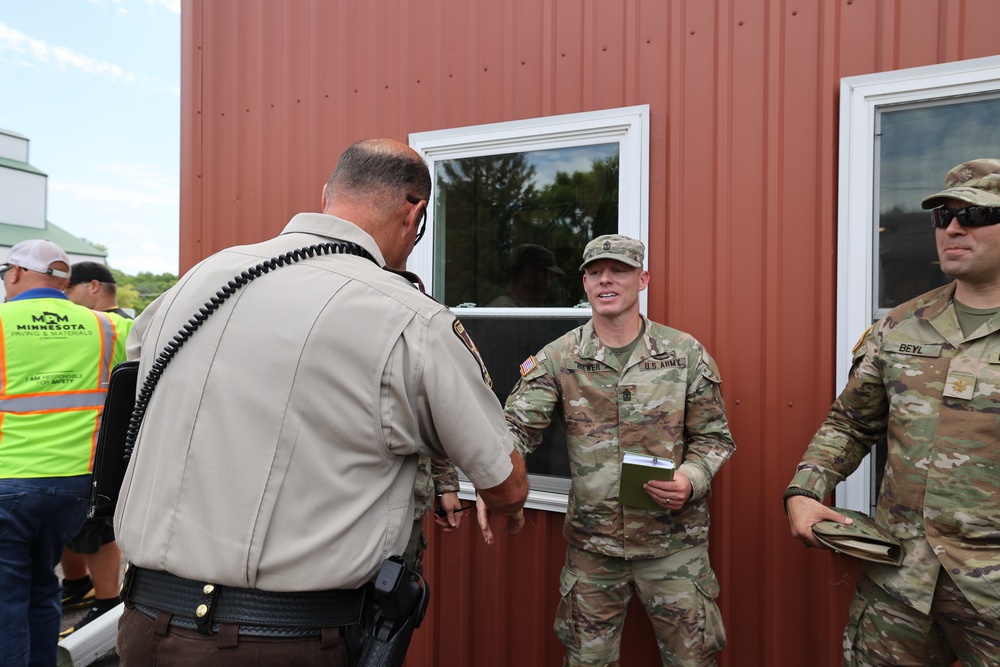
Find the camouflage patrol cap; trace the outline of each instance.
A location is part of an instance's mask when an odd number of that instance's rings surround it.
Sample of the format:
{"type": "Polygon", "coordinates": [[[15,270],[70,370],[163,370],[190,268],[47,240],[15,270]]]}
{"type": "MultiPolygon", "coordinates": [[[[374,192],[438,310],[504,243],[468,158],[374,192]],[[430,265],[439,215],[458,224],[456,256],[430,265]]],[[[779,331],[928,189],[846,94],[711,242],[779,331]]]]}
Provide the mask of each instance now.
{"type": "Polygon", "coordinates": [[[612,259],[640,269],[643,265],[644,255],[644,245],[639,241],[625,236],[612,234],[598,237],[589,242],[585,248],[583,255],[583,262],[580,266],[581,272],[588,263],[600,259],[612,259]]]}
{"type": "Polygon", "coordinates": [[[942,191],[924,198],[922,202],[922,209],[931,209],[942,205],[946,199],[955,199],[975,205],[989,207],[1000,207],[1000,159],[982,158],[962,163],[949,171],[945,178],[946,188],[942,191]]]}

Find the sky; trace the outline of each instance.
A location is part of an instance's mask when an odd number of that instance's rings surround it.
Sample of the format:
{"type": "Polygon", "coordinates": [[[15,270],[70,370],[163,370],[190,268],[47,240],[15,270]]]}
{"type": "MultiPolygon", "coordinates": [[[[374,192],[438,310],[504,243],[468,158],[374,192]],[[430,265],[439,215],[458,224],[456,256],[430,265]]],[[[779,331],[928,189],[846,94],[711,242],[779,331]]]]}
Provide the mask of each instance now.
{"type": "Polygon", "coordinates": [[[107,264],[126,273],[178,273],[180,113],[180,0],[0,0],[0,128],[29,138],[29,164],[47,174],[47,220],[74,235],[108,248],[107,264]]]}

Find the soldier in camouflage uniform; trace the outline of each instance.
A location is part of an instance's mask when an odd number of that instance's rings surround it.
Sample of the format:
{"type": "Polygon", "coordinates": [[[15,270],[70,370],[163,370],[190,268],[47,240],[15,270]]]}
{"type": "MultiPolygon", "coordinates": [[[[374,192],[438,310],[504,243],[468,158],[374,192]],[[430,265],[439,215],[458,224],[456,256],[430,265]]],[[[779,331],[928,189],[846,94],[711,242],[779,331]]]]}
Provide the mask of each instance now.
{"type": "Polygon", "coordinates": [[[414,524],[403,557],[407,567],[419,573],[423,574],[423,556],[428,544],[423,527],[424,519],[433,508],[435,495],[440,497],[440,504],[445,513],[444,517],[435,515],[434,519],[444,532],[453,532],[459,528],[463,515],[455,512],[462,506],[457,494],[459,487],[459,481],[456,468],[449,462],[435,460],[425,456],[419,456],[414,491],[414,524]]]}
{"type": "Polygon", "coordinates": [[[868,563],[859,578],[844,639],[844,665],[949,665],[959,658],[963,665],[999,665],[1000,661],[1000,471],[1000,186],[1000,159],[977,159],[954,167],[945,178],[946,189],[922,200],[923,209],[931,208],[941,269],[955,281],[894,308],[868,331],[856,347],[850,379],[809,446],[784,497],[793,535],[811,546],[818,546],[810,527],[824,518],[843,522],[847,519],[819,502],[857,467],[875,443],[887,436],[888,458],[874,519],[900,540],[906,553],[901,567],[868,563]]]}
{"type": "Polygon", "coordinates": [[[709,514],[706,500],[712,478],[734,450],[720,390],[720,375],[715,363],[700,343],[688,334],[650,321],[639,313],[638,296],[650,277],[643,267],[643,243],[617,234],[593,239],[585,248],[582,267],[585,290],[593,310],[592,320],[553,342],[521,365],[522,377],[505,404],[507,419],[521,453],[535,450],[554,414],[564,423],[572,478],[563,532],[569,544],[560,582],[561,597],[554,631],[567,648],[565,666],[618,665],[621,632],[629,599],[637,591],[651,619],[664,665],[714,665],[714,655],[725,646],[725,632],[716,600],[720,587],[708,559],[709,514]],[[662,509],[652,510],[620,505],[621,462],[626,452],[672,459],[678,467],[672,482],[650,481],[642,487],[662,509]]]}

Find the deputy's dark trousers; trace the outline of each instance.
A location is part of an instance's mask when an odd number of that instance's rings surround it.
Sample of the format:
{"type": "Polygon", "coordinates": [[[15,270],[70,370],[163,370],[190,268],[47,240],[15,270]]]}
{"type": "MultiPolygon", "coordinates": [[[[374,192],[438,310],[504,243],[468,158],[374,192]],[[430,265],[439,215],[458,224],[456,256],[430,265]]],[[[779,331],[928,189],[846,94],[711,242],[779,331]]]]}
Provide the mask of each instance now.
{"type": "Polygon", "coordinates": [[[217,634],[204,635],[193,629],[178,628],[169,624],[171,614],[161,613],[155,621],[135,608],[126,607],[119,623],[117,648],[121,667],[243,667],[248,664],[257,667],[349,667],[348,650],[338,628],[325,629],[321,638],[292,639],[255,637],[238,634],[238,626],[224,623],[217,634]]]}

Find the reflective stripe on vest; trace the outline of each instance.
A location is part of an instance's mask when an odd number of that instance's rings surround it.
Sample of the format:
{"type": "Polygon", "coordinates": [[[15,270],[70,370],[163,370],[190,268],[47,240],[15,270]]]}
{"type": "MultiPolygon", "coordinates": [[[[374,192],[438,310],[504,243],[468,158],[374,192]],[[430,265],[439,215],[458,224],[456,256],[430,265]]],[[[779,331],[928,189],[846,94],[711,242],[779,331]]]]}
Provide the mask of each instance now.
{"type": "Polygon", "coordinates": [[[91,311],[100,324],[101,346],[101,356],[98,369],[99,385],[94,391],[50,392],[12,397],[7,397],[8,381],[6,370],[6,358],[0,359],[3,371],[0,375],[0,411],[17,412],[30,412],[85,408],[86,407],[103,407],[105,392],[109,381],[116,340],[116,327],[107,315],[96,311],[91,311]]]}
{"type": "MultiPolygon", "coordinates": [[[[54,392],[42,394],[28,394],[9,399],[5,394],[0,394],[0,412],[35,412],[67,410],[73,410],[81,408],[99,408],[104,406],[104,396],[111,374],[111,360],[115,350],[115,326],[106,314],[95,312],[97,319],[101,324],[101,364],[99,368],[101,388],[94,391],[82,392],[54,392]]],[[[6,378],[0,381],[6,384],[6,378]]]]}
{"type": "Polygon", "coordinates": [[[111,370],[115,362],[124,360],[124,349],[116,355],[117,326],[106,314],[93,311],[61,299],[48,297],[13,301],[0,306],[0,462],[0,477],[47,477],[89,474],[92,454],[111,370]]]}

